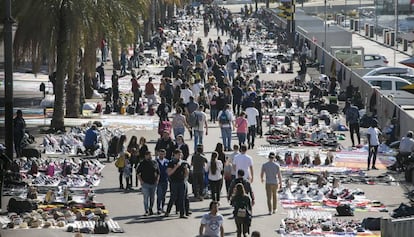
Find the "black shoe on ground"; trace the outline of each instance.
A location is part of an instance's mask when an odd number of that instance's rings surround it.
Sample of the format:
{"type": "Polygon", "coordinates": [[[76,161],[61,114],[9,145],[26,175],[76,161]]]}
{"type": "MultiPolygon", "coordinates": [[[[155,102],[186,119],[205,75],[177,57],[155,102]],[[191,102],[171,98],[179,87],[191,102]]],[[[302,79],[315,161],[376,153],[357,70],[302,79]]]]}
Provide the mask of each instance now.
{"type": "Polygon", "coordinates": [[[373,171],[374,170],[378,170],[379,169],[374,166],[372,166],[373,171]]]}
{"type": "Polygon", "coordinates": [[[193,213],[190,211],[188,212],[184,215],[189,216],[193,213]]]}
{"type": "Polygon", "coordinates": [[[178,218],[187,219],[188,217],[184,215],[180,215],[180,217],[178,218]]]}
{"type": "Polygon", "coordinates": [[[154,214],[152,210],[150,209],[149,211],[149,215],[153,215],[154,214]]]}

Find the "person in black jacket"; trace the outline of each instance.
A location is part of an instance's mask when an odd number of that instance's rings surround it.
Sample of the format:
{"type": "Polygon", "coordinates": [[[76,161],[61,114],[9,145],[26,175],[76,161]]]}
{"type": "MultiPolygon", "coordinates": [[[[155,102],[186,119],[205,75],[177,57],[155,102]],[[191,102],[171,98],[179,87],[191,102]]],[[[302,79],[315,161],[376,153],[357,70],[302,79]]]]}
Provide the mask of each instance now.
{"type": "Polygon", "coordinates": [[[155,198],[155,194],[157,186],[160,176],[160,172],[158,164],[155,160],[152,159],[151,151],[147,151],[145,155],[145,159],[141,162],[137,168],[137,172],[136,172],[142,186],[142,190],[144,197],[144,203],[145,215],[153,215],[153,209],[155,198]]]}
{"type": "Polygon", "coordinates": [[[161,138],[159,138],[156,144],[155,149],[156,155],[158,154],[159,150],[164,149],[166,150],[166,158],[170,160],[172,157],[172,153],[175,147],[175,145],[170,135],[169,131],[165,130],[164,130],[161,138]]]}
{"type": "Polygon", "coordinates": [[[16,155],[17,159],[18,158],[22,157],[22,150],[23,152],[22,142],[25,134],[26,124],[25,120],[24,120],[22,111],[21,110],[17,110],[15,118],[13,120],[13,130],[14,144],[16,155]]]}
{"type": "Polygon", "coordinates": [[[235,81],[235,84],[232,90],[233,98],[233,113],[238,116],[240,113],[241,103],[242,105],[243,91],[241,87],[240,88],[240,83],[239,81],[235,81]]]}
{"type": "Polygon", "coordinates": [[[167,104],[166,102],[166,98],[164,97],[161,98],[161,103],[158,105],[156,113],[159,117],[161,122],[162,121],[169,121],[168,114],[170,111],[171,113],[171,105],[167,104]]]}
{"type": "Polygon", "coordinates": [[[235,187],[238,183],[241,183],[244,187],[246,194],[248,194],[250,196],[252,203],[253,206],[254,204],[255,197],[250,183],[247,179],[244,179],[244,174],[245,174],[244,170],[240,169],[237,172],[237,178],[234,179],[231,183],[229,188],[227,197],[229,201],[230,201],[233,195],[235,187]]]}

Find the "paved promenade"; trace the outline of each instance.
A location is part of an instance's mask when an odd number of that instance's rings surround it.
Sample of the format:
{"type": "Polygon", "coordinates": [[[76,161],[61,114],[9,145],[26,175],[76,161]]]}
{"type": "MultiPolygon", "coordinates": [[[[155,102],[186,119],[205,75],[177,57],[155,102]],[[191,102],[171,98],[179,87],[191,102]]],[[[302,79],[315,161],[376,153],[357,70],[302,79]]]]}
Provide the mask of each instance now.
{"type": "MultiPolygon", "coordinates": [[[[188,219],[180,219],[173,212],[170,217],[156,216],[144,216],[142,193],[135,189],[129,192],[119,190],[117,169],[111,161],[103,171],[103,178],[100,185],[96,190],[96,200],[104,203],[109,211],[109,216],[119,223],[124,230],[125,234],[110,234],[105,236],[150,236],[165,237],[180,236],[189,237],[197,236],[199,224],[203,214],[208,211],[209,199],[199,202],[190,202],[190,208],[193,213],[188,219]]],[[[248,150],[248,154],[252,156],[254,161],[254,179],[253,188],[256,198],[256,203],[253,209],[253,219],[251,230],[259,230],[263,236],[279,236],[276,232],[283,218],[287,217],[287,211],[279,206],[277,213],[272,215],[268,215],[266,201],[264,184],[260,183],[260,171],[261,165],[268,160],[256,153],[267,143],[264,138],[257,138],[256,147],[252,150],[248,150]]],[[[388,211],[398,207],[401,202],[407,202],[404,195],[405,191],[402,186],[368,185],[348,185],[352,188],[362,188],[369,199],[378,200],[387,205],[388,211]]],[[[49,230],[0,230],[2,237],[28,236],[35,237],[55,237],[71,236],[75,235],[61,230],[49,230]]],[[[236,228],[232,216],[232,209],[225,197],[225,192],[223,188],[220,209],[225,218],[224,224],[225,236],[236,236],[235,232],[236,228]]],[[[210,158],[210,152],[214,150],[217,142],[221,142],[221,134],[217,124],[209,124],[209,133],[205,140],[206,157],[210,158]]],[[[126,132],[128,138],[133,135],[146,137],[151,151],[155,150],[155,142],[158,137],[156,130],[145,130],[131,129],[126,132]]],[[[354,36],[354,44],[363,46],[375,52],[385,53],[387,49],[383,47],[374,45],[372,42],[368,43],[361,37],[354,36]]],[[[292,80],[296,74],[260,74],[260,78],[264,80],[292,80]]],[[[386,212],[359,212],[352,218],[359,219],[369,217],[390,216],[386,212]]],[[[217,39],[216,29],[212,29],[208,37],[203,39],[205,46],[208,38],[217,39]]],[[[378,171],[369,171],[369,175],[380,175],[387,171],[380,170],[378,171]]],[[[192,141],[186,133],[185,139],[192,152],[192,141]]],[[[119,115],[125,118],[139,120],[140,116],[119,115]]],[[[202,36],[202,28],[199,28],[195,35],[195,39],[202,36]]],[[[240,6],[231,4],[230,8],[238,11],[240,6]]],[[[350,142],[349,138],[341,143],[345,146],[349,146],[350,142]]],[[[41,143],[42,135],[37,135],[37,141],[41,143]]],[[[38,125],[32,125],[32,131],[36,130],[38,125]]],[[[296,63],[294,72],[300,69],[296,63]]],[[[234,135],[233,144],[237,140],[234,135]]],[[[85,120],[79,120],[80,124],[85,120]]],[[[243,53],[247,52],[245,47],[243,53]]],[[[393,58],[388,56],[389,60],[393,58]]],[[[1,140],[4,141],[4,135],[1,140]]]]}

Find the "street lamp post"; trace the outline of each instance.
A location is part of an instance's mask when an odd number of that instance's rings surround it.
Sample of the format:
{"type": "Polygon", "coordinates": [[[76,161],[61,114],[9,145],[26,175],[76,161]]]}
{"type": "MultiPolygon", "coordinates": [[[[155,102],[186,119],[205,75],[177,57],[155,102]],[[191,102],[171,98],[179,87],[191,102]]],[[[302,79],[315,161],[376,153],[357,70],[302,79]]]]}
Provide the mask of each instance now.
{"type": "Polygon", "coordinates": [[[394,10],[395,18],[394,35],[394,61],[393,65],[395,68],[396,64],[396,51],[398,47],[397,38],[398,40],[397,34],[398,36],[398,0],[394,0],[394,10]]]}
{"type": "Polygon", "coordinates": [[[345,0],[344,13],[344,26],[346,27],[347,13],[347,0],[345,0]]]}
{"type": "Polygon", "coordinates": [[[378,1],[376,0],[374,1],[375,7],[375,30],[374,32],[376,39],[374,40],[378,41],[378,33],[377,35],[378,27],[378,1]]]}
{"type": "Polygon", "coordinates": [[[324,43],[323,47],[326,51],[327,37],[327,0],[324,0],[324,43]]]}

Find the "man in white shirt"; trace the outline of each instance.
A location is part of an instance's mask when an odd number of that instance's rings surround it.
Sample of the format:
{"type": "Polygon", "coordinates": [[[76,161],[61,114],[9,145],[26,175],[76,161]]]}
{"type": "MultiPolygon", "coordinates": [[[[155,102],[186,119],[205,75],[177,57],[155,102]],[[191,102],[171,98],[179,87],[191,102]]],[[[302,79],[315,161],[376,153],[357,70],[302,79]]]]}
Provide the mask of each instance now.
{"type": "Polygon", "coordinates": [[[240,170],[240,169],[244,171],[244,178],[250,181],[250,183],[253,183],[253,179],[254,175],[253,170],[253,161],[252,157],[246,154],[247,149],[246,145],[242,144],[240,148],[240,154],[235,156],[233,162],[233,171],[240,170]]]}
{"type": "Polygon", "coordinates": [[[200,96],[201,88],[205,87],[201,84],[201,80],[200,79],[196,79],[194,85],[193,83],[192,90],[193,96],[196,102],[198,102],[198,97],[200,96]]]}
{"type": "Polygon", "coordinates": [[[189,102],[190,102],[190,96],[193,96],[193,92],[189,89],[189,84],[187,83],[186,82],[183,89],[181,89],[180,98],[183,98],[183,103],[186,104],[189,102]]]}
{"type": "Polygon", "coordinates": [[[408,156],[411,155],[412,152],[414,152],[414,146],[413,131],[408,131],[406,136],[401,139],[399,147],[399,152],[397,156],[397,161],[398,167],[396,168],[404,168],[403,166],[408,156]]]}
{"type": "Polygon", "coordinates": [[[223,225],[224,221],[224,217],[219,213],[218,212],[219,203],[216,201],[212,201],[209,206],[209,208],[210,212],[203,215],[201,221],[201,223],[199,229],[199,237],[207,236],[210,237],[224,237],[224,229],[223,225]]]}
{"type": "Polygon", "coordinates": [[[196,150],[198,144],[203,145],[203,135],[205,130],[205,132],[206,137],[208,134],[208,130],[207,117],[205,113],[203,111],[204,107],[203,105],[199,105],[199,107],[197,111],[195,111],[196,116],[198,121],[196,126],[194,128],[193,126],[194,145],[194,150],[196,150]]]}
{"type": "Polygon", "coordinates": [[[223,47],[223,55],[225,56],[226,60],[227,63],[230,59],[230,55],[231,51],[230,52],[230,47],[226,41],[225,44],[223,47]]]}
{"type": "Polygon", "coordinates": [[[377,170],[375,164],[378,151],[378,147],[380,143],[379,138],[379,137],[382,133],[378,127],[378,122],[375,118],[372,122],[371,126],[368,128],[367,133],[367,138],[369,147],[368,156],[368,163],[367,170],[370,170],[370,165],[371,159],[372,157],[372,169],[377,170]]]}
{"type": "Polygon", "coordinates": [[[246,108],[245,112],[247,116],[248,124],[248,132],[247,136],[248,144],[248,149],[253,149],[255,144],[254,145],[256,133],[257,120],[259,116],[259,113],[257,109],[255,108],[253,103],[252,103],[246,108]]]}

